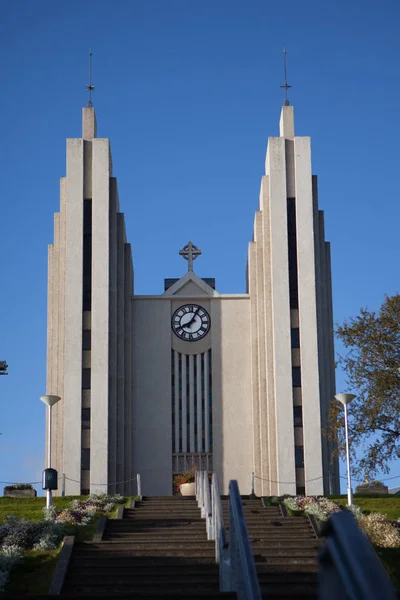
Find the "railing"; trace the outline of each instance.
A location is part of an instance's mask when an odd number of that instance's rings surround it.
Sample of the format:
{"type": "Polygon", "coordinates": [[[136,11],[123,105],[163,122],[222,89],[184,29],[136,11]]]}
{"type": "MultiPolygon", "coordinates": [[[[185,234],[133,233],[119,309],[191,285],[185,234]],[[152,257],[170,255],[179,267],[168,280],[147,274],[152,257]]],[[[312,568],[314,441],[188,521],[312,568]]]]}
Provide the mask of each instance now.
{"type": "Polygon", "coordinates": [[[194,470],[201,471],[205,470],[212,474],[213,467],[212,460],[212,453],[174,453],[172,463],[174,475],[194,470]]]}
{"type": "Polygon", "coordinates": [[[220,592],[236,592],[238,600],[261,600],[261,596],[256,569],[250,543],[237,481],[231,481],[229,485],[229,519],[230,541],[228,545],[217,474],[212,474],[211,499],[211,507],[209,502],[210,494],[210,487],[208,473],[203,471],[196,473],[196,497],[203,516],[206,520],[207,536],[209,540],[215,540],[215,549],[216,563],[219,564],[220,592]]]}
{"type": "Polygon", "coordinates": [[[354,518],[350,512],[345,511],[338,513],[333,513],[321,531],[321,535],[326,536],[326,542],[319,552],[319,600],[341,600],[345,598],[351,600],[395,600],[397,595],[381,562],[367,538],[358,527],[354,518]]]}
{"type": "Polygon", "coordinates": [[[230,536],[229,551],[230,573],[231,590],[236,592],[239,600],[261,600],[261,594],[254,559],[251,548],[246,521],[244,516],[242,504],[237,481],[231,480],[229,484],[229,524],[230,536]]]}

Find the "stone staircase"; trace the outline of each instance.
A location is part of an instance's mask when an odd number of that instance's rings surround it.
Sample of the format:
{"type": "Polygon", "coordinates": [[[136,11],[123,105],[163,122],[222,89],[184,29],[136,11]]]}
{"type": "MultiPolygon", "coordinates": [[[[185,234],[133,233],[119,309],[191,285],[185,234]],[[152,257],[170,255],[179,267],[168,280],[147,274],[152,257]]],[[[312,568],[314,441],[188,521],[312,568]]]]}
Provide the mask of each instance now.
{"type": "MultiPolygon", "coordinates": [[[[242,503],[263,598],[271,600],[287,600],[293,598],[297,600],[310,600],[318,597],[318,590],[317,573],[318,569],[317,554],[320,542],[316,537],[308,520],[304,517],[283,517],[278,507],[272,507],[264,508],[260,499],[251,499],[247,497],[242,497],[242,503]]],[[[223,497],[222,506],[226,529],[229,536],[228,501],[227,497],[223,497]]]]}
{"type": "Polygon", "coordinates": [[[76,598],[81,597],[117,598],[129,597],[134,599],[189,598],[193,600],[234,599],[236,594],[220,594],[219,589],[219,572],[215,560],[215,543],[207,540],[205,525],[194,498],[174,497],[151,497],[137,503],[134,509],[125,509],[123,520],[109,520],[102,542],[87,542],[74,547],[69,567],[62,591],[62,595],[76,598]]]}

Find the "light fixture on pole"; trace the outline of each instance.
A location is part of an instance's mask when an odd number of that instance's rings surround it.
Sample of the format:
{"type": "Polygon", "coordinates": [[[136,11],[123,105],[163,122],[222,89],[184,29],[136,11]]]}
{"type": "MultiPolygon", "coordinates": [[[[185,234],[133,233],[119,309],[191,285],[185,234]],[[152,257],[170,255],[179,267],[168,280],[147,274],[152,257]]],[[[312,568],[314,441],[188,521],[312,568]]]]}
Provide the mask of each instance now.
{"type": "Polygon", "coordinates": [[[351,484],[350,461],[349,447],[348,432],[348,427],[347,406],[356,396],[353,394],[343,394],[345,393],[335,395],[335,398],[344,406],[345,426],[346,455],[347,463],[347,478],[348,486],[347,484],[348,500],[348,505],[353,505],[353,497],[351,484]]]}
{"type": "Polygon", "coordinates": [[[52,504],[52,490],[56,490],[58,488],[57,479],[57,471],[51,468],[51,454],[52,432],[52,407],[62,399],[58,396],[52,395],[46,395],[39,398],[47,407],[47,440],[48,444],[47,451],[47,467],[43,472],[42,488],[46,490],[46,507],[49,508],[52,504]]]}

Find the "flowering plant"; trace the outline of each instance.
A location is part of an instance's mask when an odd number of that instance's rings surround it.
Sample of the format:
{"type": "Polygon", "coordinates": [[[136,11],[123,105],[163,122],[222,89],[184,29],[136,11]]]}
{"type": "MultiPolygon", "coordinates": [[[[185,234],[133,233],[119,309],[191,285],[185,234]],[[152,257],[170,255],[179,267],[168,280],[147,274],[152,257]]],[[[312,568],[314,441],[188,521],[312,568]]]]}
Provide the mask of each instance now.
{"type": "Polygon", "coordinates": [[[175,489],[179,492],[180,491],[180,487],[182,484],[195,482],[195,477],[196,473],[195,470],[191,470],[184,473],[175,475],[174,478],[174,485],[175,489]]]}
{"type": "Polygon", "coordinates": [[[87,525],[93,518],[97,512],[111,512],[117,503],[124,502],[124,498],[118,494],[111,495],[103,494],[99,495],[93,494],[86,499],[75,499],[71,502],[70,507],[58,510],[53,506],[48,509],[46,508],[43,509],[45,520],[63,524],[82,525],[87,525]]]}
{"type": "Polygon", "coordinates": [[[379,513],[371,513],[367,515],[363,515],[359,520],[358,523],[360,527],[367,535],[373,545],[381,547],[400,547],[400,533],[399,531],[386,516],[379,513]]]}
{"type": "Polygon", "coordinates": [[[297,496],[295,497],[289,497],[284,499],[284,503],[290,511],[294,512],[299,511],[303,511],[307,514],[314,514],[319,520],[324,521],[334,512],[342,510],[340,505],[324,497],[312,496],[297,496]]]}

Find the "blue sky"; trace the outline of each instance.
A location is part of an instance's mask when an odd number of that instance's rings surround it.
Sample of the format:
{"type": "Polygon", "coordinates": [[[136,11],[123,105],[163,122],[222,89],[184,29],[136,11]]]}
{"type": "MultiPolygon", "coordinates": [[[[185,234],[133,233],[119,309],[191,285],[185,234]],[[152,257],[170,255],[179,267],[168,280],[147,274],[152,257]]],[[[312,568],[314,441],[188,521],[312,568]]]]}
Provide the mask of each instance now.
{"type": "MultiPolygon", "coordinates": [[[[114,168],[135,263],[135,290],[137,294],[163,292],[163,278],[183,276],[186,266],[177,251],[190,239],[204,251],[195,269],[203,277],[215,277],[220,293],[245,292],[245,267],[263,170],[267,137],[277,135],[282,96],[282,47],[288,47],[289,98],[295,107],[296,134],[312,136],[313,172],[319,176],[319,204],[325,212],[326,237],[331,241],[335,322],[358,313],[360,306],[378,308],[386,294],[398,292],[399,157],[397,147],[400,131],[398,114],[400,38],[398,32],[400,5],[394,0],[377,3],[370,0],[282,2],[220,0],[186,1],[84,0],[67,2],[3,0],[0,7],[0,45],[2,88],[0,96],[2,197],[0,225],[1,277],[0,358],[9,361],[9,376],[0,378],[0,481],[39,481],[44,459],[44,407],[38,398],[45,392],[47,276],[47,245],[53,241],[53,214],[59,208],[59,178],[65,175],[65,138],[81,134],[81,107],[87,103],[88,49],[94,52],[93,73],[99,136],[111,138],[114,168]]],[[[341,373],[337,373],[338,392],[345,387],[341,373]]],[[[400,466],[393,465],[392,475],[400,475],[400,466]]]]}

